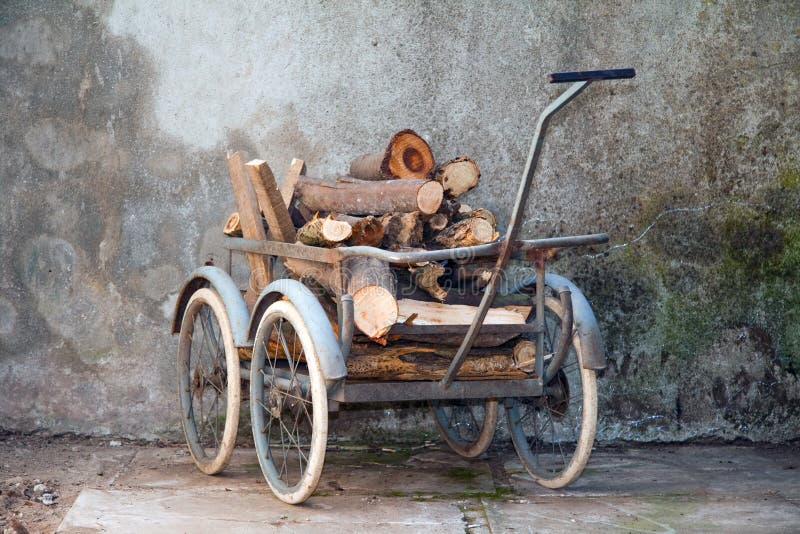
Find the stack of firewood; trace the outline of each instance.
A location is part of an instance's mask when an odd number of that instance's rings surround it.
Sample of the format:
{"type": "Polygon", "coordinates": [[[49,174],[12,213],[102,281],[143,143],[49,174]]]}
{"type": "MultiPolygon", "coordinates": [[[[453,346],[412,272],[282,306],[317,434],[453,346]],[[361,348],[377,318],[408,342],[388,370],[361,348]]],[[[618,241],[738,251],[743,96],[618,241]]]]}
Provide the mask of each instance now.
{"type": "MultiPolygon", "coordinates": [[[[477,186],[480,176],[478,165],[471,158],[459,157],[437,166],[428,143],[413,131],[403,130],[392,137],[385,150],[359,157],[352,161],[348,175],[334,180],[324,180],[306,176],[302,161],[294,160],[286,180],[279,192],[276,185],[253,188],[265,220],[264,236],[277,241],[296,242],[317,247],[368,246],[394,250],[441,249],[485,244],[497,239],[496,218],[490,211],[461,204],[457,197],[477,186]]],[[[421,324],[425,321],[442,322],[442,304],[448,296],[438,281],[445,273],[444,264],[393,265],[367,257],[351,257],[340,266],[345,275],[340,277],[330,264],[286,257],[283,264],[294,277],[313,280],[332,295],[344,293],[353,295],[356,327],[373,341],[384,342],[391,327],[398,322],[421,324]],[[430,296],[429,306],[421,306],[418,301],[398,305],[397,294],[398,273],[410,279],[430,296]]],[[[464,264],[455,266],[455,277],[480,287],[491,278],[491,264],[464,264]]],[[[253,160],[244,166],[253,183],[276,183],[264,161],[253,160]]],[[[241,236],[243,226],[258,224],[251,220],[246,223],[234,212],[225,225],[226,235],[241,236]]],[[[228,159],[235,191],[238,174],[242,183],[241,161],[230,163],[238,153],[228,159]]],[[[258,288],[258,273],[272,267],[251,260],[251,269],[258,288]]],[[[519,317],[507,318],[500,313],[490,314],[488,322],[519,322],[519,317]]],[[[457,315],[461,312],[454,306],[450,310],[457,315]]]]}

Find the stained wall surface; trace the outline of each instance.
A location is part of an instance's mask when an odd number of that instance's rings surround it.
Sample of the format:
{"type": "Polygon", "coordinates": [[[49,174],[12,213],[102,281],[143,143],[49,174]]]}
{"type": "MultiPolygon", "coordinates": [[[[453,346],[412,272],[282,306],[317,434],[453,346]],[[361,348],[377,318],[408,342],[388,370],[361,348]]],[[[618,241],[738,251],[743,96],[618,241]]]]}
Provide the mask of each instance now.
{"type": "MultiPolygon", "coordinates": [[[[345,172],[353,156],[379,148],[396,130],[412,127],[428,139],[439,161],[467,153],[480,163],[483,183],[464,199],[508,217],[538,112],[564,88],[545,84],[548,71],[636,67],[635,80],[594,84],[554,120],[523,224],[523,237],[608,231],[610,246],[564,254],[554,267],[583,287],[601,322],[609,364],[600,379],[600,437],[657,440],[715,437],[779,441],[800,437],[800,27],[800,6],[795,2],[384,2],[191,2],[78,0],[71,2],[4,2],[0,8],[0,213],[5,224],[0,236],[0,427],[13,430],[112,434],[149,438],[171,435],[179,428],[174,380],[175,341],[168,329],[178,286],[195,267],[223,256],[220,229],[234,205],[225,167],[225,149],[243,149],[268,161],[281,178],[293,156],[303,158],[312,174],[331,177],[345,172]]],[[[422,416],[376,410],[339,415],[339,430],[406,435],[431,423],[422,416]]]]}

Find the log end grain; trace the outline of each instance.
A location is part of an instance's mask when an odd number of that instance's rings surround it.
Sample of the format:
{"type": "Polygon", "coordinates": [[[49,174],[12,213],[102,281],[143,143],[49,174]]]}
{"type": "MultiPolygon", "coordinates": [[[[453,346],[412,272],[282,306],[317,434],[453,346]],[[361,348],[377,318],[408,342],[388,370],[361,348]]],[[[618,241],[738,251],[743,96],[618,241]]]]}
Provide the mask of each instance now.
{"type": "Polygon", "coordinates": [[[228,218],[225,224],[223,229],[223,233],[228,236],[235,237],[243,237],[242,228],[240,218],[238,212],[233,212],[228,218]]]}
{"type": "Polygon", "coordinates": [[[434,178],[442,184],[447,195],[452,198],[456,197],[464,193],[477,186],[480,178],[480,171],[477,165],[472,159],[463,156],[454,159],[440,166],[436,171],[434,178]]]}
{"type": "Polygon", "coordinates": [[[435,164],[432,152],[428,143],[412,130],[404,130],[395,134],[390,141],[381,164],[381,173],[388,178],[425,178],[431,173],[435,164]]]}
{"type": "Polygon", "coordinates": [[[385,288],[375,285],[369,285],[358,290],[353,293],[354,310],[355,314],[354,320],[358,329],[372,339],[383,338],[397,321],[398,315],[398,305],[393,294],[385,288]]]}
{"type": "Polygon", "coordinates": [[[474,217],[459,221],[448,227],[436,237],[435,242],[439,245],[448,248],[452,248],[479,245],[491,242],[496,236],[494,229],[490,222],[482,218],[474,217]]]}
{"type": "Polygon", "coordinates": [[[348,222],[336,220],[329,216],[323,221],[321,230],[324,238],[328,241],[336,243],[343,242],[352,236],[352,227],[348,222]]]}
{"type": "Polygon", "coordinates": [[[429,215],[437,212],[441,204],[444,197],[444,193],[441,184],[435,181],[428,181],[421,185],[417,192],[417,205],[420,211],[424,214],[429,215]]]}

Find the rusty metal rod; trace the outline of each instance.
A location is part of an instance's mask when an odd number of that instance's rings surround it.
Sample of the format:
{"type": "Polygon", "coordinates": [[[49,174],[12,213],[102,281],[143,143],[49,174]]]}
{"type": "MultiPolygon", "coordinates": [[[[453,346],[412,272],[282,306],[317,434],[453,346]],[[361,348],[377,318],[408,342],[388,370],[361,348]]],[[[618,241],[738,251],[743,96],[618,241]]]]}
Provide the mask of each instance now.
{"type": "Polygon", "coordinates": [[[562,317],[561,332],[558,341],[558,348],[554,356],[550,361],[548,367],[541,376],[543,376],[543,382],[546,386],[553,378],[561,367],[566,357],[572,342],[573,332],[573,312],[571,295],[571,291],[566,286],[562,286],[559,290],[559,295],[562,306],[562,317]]]}
{"type": "MultiPolygon", "coordinates": [[[[583,91],[592,81],[582,81],[573,84],[563,93],[545,108],[540,117],[534,134],[525,168],[507,230],[506,234],[489,283],[484,291],[484,295],[469,330],[441,382],[443,388],[448,388],[454,379],[467,356],[478,334],[485,317],[497,291],[500,277],[507,264],[512,252],[512,244],[517,238],[524,209],[543,145],[543,141],[550,118],[559,110],[583,91]]],[[[542,334],[538,333],[536,338],[541,338],[542,334]]],[[[540,277],[544,279],[544,271],[540,277]]]]}
{"type": "MultiPolygon", "coordinates": [[[[456,260],[462,261],[478,257],[495,256],[501,253],[505,241],[473,246],[439,250],[404,252],[391,251],[365,246],[341,247],[332,249],[296,244],[225,237],[224,244],[228,249],[244,252],[311,260],[326,263],[332,263],[345,257],[358,256],[370,257],[391,263],[413,263],[429,261],[456,260]]],[[[511,244],[511,257],[524,257],[525,252],[532,250],[566,248],[607,243],[610,237],[605,233],[517,241],[511,244]]]]}
{"type": "Polygon", "coordinates": [[[337,309],[338,321],[339,342],[344,362],[348,359],[352,343],[354,332],[354,303],[352,295],[346,294],[339,298],[337,309]]]}

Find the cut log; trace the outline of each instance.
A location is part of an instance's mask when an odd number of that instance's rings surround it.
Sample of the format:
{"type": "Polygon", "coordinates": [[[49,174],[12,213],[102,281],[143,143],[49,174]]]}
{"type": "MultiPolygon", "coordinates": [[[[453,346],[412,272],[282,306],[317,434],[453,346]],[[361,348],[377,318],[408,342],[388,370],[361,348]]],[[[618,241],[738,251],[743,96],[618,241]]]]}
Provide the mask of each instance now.
{"type": "Polygon", "coordinates": [[[341,293],[341,280],[336,271],[331,264],[309,260],[285,257],[283,260],[284,265],[294,278],[304,282],[313,281],[326,291],[332,295],[337,295],[341,293]]]}
{"type": "MultiPolygon", "coordinates": [[[[235,197],[244,237],[250,239],[265,241],[267,237],[263,226],[257,198],[243,165],[244,155],[239,152],[227,155],[227,162],[233,191],[235,197]]],[[[247,257],[251,272],[249,283],[244,297],[248,306],[252,308],[262,289],[273,280],[272,263],[263,255],[248,253],[247,257]]]]}
{"type": "Polygon", "coordinates": [[[255,159],[245,165],[258,201],[259,207],[267,222],[272,239],[284,242],[294,242],[296,232],[287,208],[279,191],[273,174],[267,163],[263,160],[255,159]]]}
{"type": "Polygon", "coordinates": [[[485,219],[476,217],[462,220],[455,223],[443,230],[434,240],[435,243],[445,248],[450,248],[463,247],[477,245],[491,242],[496,238],[494,227],[485,219]]]}
{"type": "Polygon", "coordinates": [[[418,180],[414,179],[400,180],[365,181],[347,177],[341,178],[336,181],[321,180],[301,176],[298,181],[296,191],[299,201],[312,211],[342,213],[353,215],[381,215],[392,212],[408,212],[419,211],[425,214],[432,214],[438,210],[443,198],[443,191],[440,183],[430,180],[418,180]]]}
{"type": "Polygon", "coordinates": [[[480,171],[477,165],[472,159],[463,156],[454,159],[438,167],[433,178],[442,183],[445,193],[448,197],[453,198],[458,196],[473,188],[478,184],[480,177],[480,171]]]}
{"type": "Polygon", "coordinates": [[[396,323],[398,316],[398,305],[395,298],[396,290],[396,280],[388,264],[377,259],[364,257],[352,257],[344,260],[341,265],[346,283],[346,293],[353,296],[355,326],[372,340],[379,341],[385,336],[391,327],[396,323]]]}
{"type": "Polygon", "coordinates": [[[535,368],[535,342],[528,340],[520,340],[514,347],[512,354],[515,367],[527,373],[532,373],[535,368]]]}
{"type": "Polygon", "coordinates": [[[380,219],[373,216],[357,217],[346,215],[336,215],[334,219],[349,223],[352,229],[352,233],[347,244],[355,246],[365,246],[380,247],[384,236],[384,230],[380,219]]]}
{"type": "MultiPolygon", "coordinates": [[[[349,357],[346,363],[348,380],[414,380],[429,381],[442,379],[457,351],[456,347],[449,348],[409,343],[395,343],[387,347],[380,347],[370,344],[353,344],[349,357]]],[[[517,369],[511,356],[501,351],[489,349],[473,349],[465,360],[456,378],[460,380],[487,379],[514,379],[531,378],[527,374],[517,369]]]]}
{"type": "Polygon", "coordinates": [[[459,265],[456,271],[456,278],[459,282],[472,284],[474,288],[481,288],[487,285],[492,275],[494,263],[484,263],[474,263],[459,265]]]}
{"type": "Polygon", "coordinates": [[[393,272],[387,264],[376,259],[363,257],[349,257],[341,263],[342,275],[340,276],[332,265],[315,261],[286,258],[284,264],[294,277],[300,280],[312,280],[332,295],[336,296],[346,293],[352,295],[354,307],[354,323],[358,330],[374,341],[382,343],[391,326],[397,322],[398,314],[398,306],[395,298],[396,290],[396,282],[393,272]],[[344,279],[344,288],[341,286],[344,279]]]}
{"type": "Polygon", "coordinates": [[[449,221],[446,215],[442,213],[436,213],[424,218],[425,223],[424,234],[426,239],[431,239],[448,225],[449,221]]]}
{"type": "Polygon", "coordinates": [[[496,218],[494,214],[488,210],[484,208],[477,208],[470,211],[460,212],[456,215],[455,220],[457,221],[472,218],[480,218],[485,220],[489,222],[493,228],[496,228],[497,222],[496,218]]]}
{"type": "Polygon", "coordinates": [[[434,167],[434,159],[428,143],[412,130],[404,130],[395,134],[391,139],[385,151],[361,156],[352,161],[350,168],[350,175],[358,179],[367,180],[378,180],[404,178],[427,178],[434,167]]]}
{"type": "Polygon", "coordinates": [[[223,229],[223,233],[228,236],[235,237],[242,237],[242,230],[240,218],[238,212],[233,212],[228,218],[223,229]]]}
{"type": "Polygon", "coordinates": [[[383,239],[382,244],[384,248],[394,250],[403,247],[414,247],[422,243],[423,237],[423,224],[420,213],[415,211],[410,213],[390,213],[383,216],[381,222],[383,229],[383,239]]]}
{"type": "Polygon", "coordinates": [[[427,292],[434,298],[440,301],[444,301],[447,296],[447,292],[439,285],[438,280],[445,272],[444,266],[439,263],[429,263],[427,265],[410,269],[411,272],[417,286],[427,292]]]}
{"type": "MultiPolygon", "coordinates": [[[[223,233],[231,237],[243,237],[240,218],[238,212],[233,212],[228,218],[223,229],[223,233]]],[[[268,238],[270,237],[270,234],[266,220],[261,216],[261,221],[268,238]]]]}
{"type": "Polygon", "coordinates": [[[446,216],[448,221],[453,220],[459,214],[462,204],[457,200],[444,198],[437,212],[446,216]]]}
{"type": "Polygon", "coordinates": [[[352,233],[352,228],[348,222],[336,220],[330,216],[323,218],[314,218],[297,231],[297,238],[301,243],[312,246],[333,247],[343,242],[349,238],[352,233]]]}

